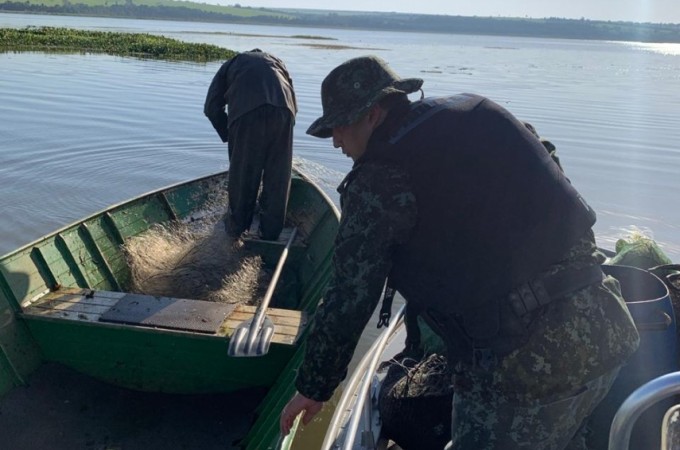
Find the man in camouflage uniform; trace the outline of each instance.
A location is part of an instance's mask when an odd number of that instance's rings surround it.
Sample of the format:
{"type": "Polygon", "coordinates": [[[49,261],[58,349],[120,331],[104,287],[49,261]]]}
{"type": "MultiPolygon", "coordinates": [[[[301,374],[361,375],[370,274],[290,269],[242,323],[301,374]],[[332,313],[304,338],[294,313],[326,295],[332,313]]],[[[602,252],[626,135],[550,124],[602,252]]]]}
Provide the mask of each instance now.
{"type": "Polygon", "coordinates": [[[319,138],[333,137],[333,144],[354,160],[354,167],[340,186],[342,217],[336,241],[332,281],[312,323],[304,361],[296,378],[297,393],[281,414],[281,432],[287,435],[297,414],[304,412],[303,423],[308,423],[343,380],[355,346],[380,297],[386,278],[404,296],[411,311],[416,311],[446,343],[450,365],[454,367],[454,392],[450,449],[585,449],[585,420],[608,391],[622,365],[638,346],[639,337],[615,279],[604,277],[599,266],[605,258],[597,249],[593,233],[594,213],[569,182],[535,134],[503,108],[488,99],[470,94],[409,102],[407,95],[420,89],[423,80],[399,78],[383,61],[373,56],[351,59],[330,72],[322,84],[323,115],[306,132],[319,138]]]}

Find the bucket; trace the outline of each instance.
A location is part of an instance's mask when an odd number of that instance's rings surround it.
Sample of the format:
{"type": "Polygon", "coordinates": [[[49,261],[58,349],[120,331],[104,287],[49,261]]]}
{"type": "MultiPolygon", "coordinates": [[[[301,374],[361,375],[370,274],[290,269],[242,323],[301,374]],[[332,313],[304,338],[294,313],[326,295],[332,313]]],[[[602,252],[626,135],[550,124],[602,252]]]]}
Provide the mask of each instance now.
{"type": "MultiPolygon", "coordinates": [[[[602,270],[619,281],[623,296],[640,335],[640,346],[623,367],[608,394],[594,412],[590,420],[591,435],[589,448],[607,449],[610,425],[616,412],[625,399],[636,389],[647,382],[661,375],[679,370],[676,337],[676,321],[668,288],[659,278],[647,271],[629,266],[603,265],[602,270]]],[[[634,450],[660,449],[662,423],[665,412],[674,404],[673,398],[653,405],[640,416],[633,429],[629,449],[634,450]]]]}

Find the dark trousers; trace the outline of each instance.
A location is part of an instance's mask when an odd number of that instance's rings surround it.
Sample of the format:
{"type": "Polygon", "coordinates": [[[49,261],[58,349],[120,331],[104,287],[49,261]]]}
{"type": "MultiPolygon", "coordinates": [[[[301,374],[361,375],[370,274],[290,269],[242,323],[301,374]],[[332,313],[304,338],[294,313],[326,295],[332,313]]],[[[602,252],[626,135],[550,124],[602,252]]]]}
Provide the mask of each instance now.
{"type": "Polygon", "coordinates": [[[264,105],[242,116],[230,125],[228,149],[230,161],[228,191],[230,215],[229,224],[229,234],[236,236],[249,229],[255,211],[260,183],[262,187],[259,201],[260,217],[260,234],[263,239],[273,240],[277,239],[284,225],[290,188],[292,161],[292,149],[294,118],[288,109],[264,105]]]}

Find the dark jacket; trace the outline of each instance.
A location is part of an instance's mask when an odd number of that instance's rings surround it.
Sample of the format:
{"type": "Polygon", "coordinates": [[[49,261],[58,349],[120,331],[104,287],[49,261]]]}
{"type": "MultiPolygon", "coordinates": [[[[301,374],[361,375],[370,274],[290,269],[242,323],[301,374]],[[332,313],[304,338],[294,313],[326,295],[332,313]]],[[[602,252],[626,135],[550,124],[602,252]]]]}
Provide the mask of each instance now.
{"type": "Polygon", "coordinates": [[[204,112],[211,122],[224,142],[228,140],[228,126],[243,115],[265,104],[288,109],[294,118],[297,112],[297,107],[292,80],[283,62],[276,57],[267,53],[255,50],[241,53],[224,63],[214,77],[208,91],[204,106],[204,112]],[[228,104],[228,111],[224,110],[228,104]]]}

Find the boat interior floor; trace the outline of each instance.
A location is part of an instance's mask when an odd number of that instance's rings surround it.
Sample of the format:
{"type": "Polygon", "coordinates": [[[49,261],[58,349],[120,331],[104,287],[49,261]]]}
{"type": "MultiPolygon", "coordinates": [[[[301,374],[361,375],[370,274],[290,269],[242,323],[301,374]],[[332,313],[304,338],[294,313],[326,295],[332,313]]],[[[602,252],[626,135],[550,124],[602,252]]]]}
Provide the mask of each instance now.
{"type": "Polygon", "coordinates": [[[141,392],[121,388],[100,382],[56,363],[44,363],[28,380],[28,386],[13,389],[0,404],[0,426],[3,449],[49,449],[53,450],[92,449],[154,450],[181,449],[238,449],[237,444],[246,434],[254,419],[254,411],[266,393],[264,389],[245,390],[230,394],[184,395],[141,392]]]}

